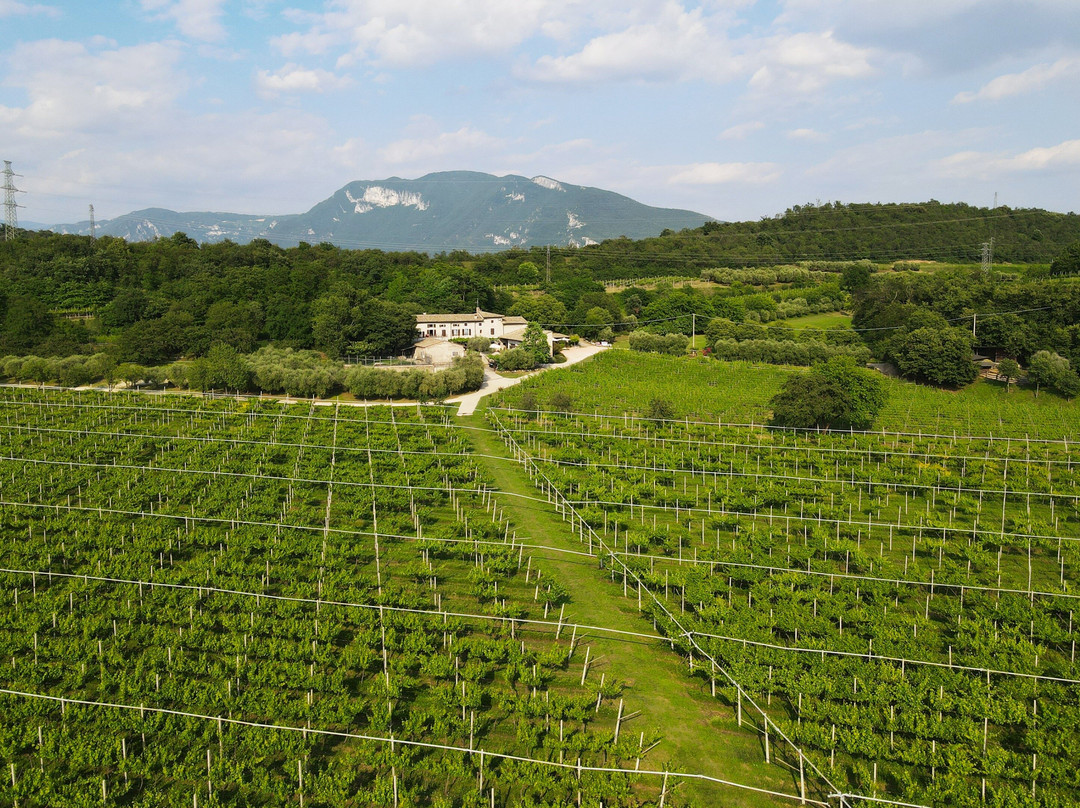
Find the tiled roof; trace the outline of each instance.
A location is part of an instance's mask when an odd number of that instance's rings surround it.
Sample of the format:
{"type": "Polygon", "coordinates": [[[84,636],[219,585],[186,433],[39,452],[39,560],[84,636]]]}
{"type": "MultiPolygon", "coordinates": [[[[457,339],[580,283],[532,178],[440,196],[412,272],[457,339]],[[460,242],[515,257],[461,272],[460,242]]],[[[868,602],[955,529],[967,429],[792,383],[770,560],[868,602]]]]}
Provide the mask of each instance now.
{"type": "Polygon", "coordinates": [[[482,318],[475,314],[422,314],[416,316],[417,322],[438,323],[448,323],[457,322],[461,323],[470,322],[481,322],[482,318]]]}
{"type": "Polygon", "coordinates": [[[504,332],[502,339],[514,341],[523,341],[525,330],[524,328],[520,328],[504,332]]]}

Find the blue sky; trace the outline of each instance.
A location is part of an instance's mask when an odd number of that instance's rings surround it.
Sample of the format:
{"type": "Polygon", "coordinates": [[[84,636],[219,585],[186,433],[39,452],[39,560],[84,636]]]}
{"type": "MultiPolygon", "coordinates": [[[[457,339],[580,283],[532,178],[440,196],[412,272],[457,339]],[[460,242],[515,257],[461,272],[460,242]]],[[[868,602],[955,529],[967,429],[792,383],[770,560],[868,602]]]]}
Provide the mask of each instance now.
{"type": "Polygon", "coordinates": [[[1031,207],[1080,210],[1080,3],[1075,0],[567,0],[261,0],[0,0],[0,153],[20,174],[20,220],[55,224],[85,219],[89,203],[100,220],[146,206],[268,214],[302,212],[349,181],[459,169],[538,176],[618,191],[648,204],[693,209],[725,220],[757,219],[806,202],[949,201],[1031,207]]]}

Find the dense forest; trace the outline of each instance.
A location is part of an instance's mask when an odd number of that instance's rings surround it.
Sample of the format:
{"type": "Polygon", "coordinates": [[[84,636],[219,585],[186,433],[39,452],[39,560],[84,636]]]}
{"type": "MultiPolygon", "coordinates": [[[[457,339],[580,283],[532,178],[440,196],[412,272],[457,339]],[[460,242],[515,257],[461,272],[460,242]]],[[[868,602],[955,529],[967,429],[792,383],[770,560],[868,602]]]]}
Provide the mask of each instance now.
{"type": "Polygon", "coordinates": [[[486,255],[350,250],[326,244],[282,248],[268,242],[200,244],[181,233],[148,243],[27,231],[0,245],[0,356],[106,356],[113,362],[155,366],[203,357],[218,343],[247,356],[262,348],[315,350],[331,358],[396,355],[412,342],[416,313],[486,310],[520,315],[554,329],[594,339],[637,330],[636,345],[652,344],[639,333],[706,334],[708,351],[721,358],[806,365],[843,352],[862,361],[872,356],[894,362],[905,375],[938,384],[963,385],[970,371],[928,371],[913,355],[969,357],[973,347],[985,346],[1026,363],[1041,350],[1080,363],[1080,288],[1066,278],[1080,270],[1080,216],[1035,210],[987,209],[930,202],[918,205],[826,205],[797,207],[758,222],[718,223],[640,241],[616,239],[586,248],[513,250],[486,255]],[[842,310],[853,311],[856,336],[782,330],[782,321],[799,315],[842,310]],[[996,267],[1009,260],[1023,265],[1000,271],[980,271],[981,246],[993,238],[996,267]],[[947,260],[928,271],[919,271],[928,259],[947,260]],[[970,339],[972,321],[981,312],[976,336],[970,339]]]}

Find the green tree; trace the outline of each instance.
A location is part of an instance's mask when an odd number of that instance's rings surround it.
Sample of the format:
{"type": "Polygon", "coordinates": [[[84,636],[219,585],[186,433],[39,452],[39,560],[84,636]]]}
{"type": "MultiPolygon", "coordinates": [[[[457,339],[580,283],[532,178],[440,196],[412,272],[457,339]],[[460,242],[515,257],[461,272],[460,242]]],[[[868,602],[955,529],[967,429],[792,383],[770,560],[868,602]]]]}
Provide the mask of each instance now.
{"type": "Polygon", "coordinates": [[[957,388],[969,383],[976,378],[978,372],[973,360],[973,340],[971,334],[956,328],[920,327],[908,332],[902,332],[891,341],[890,354],[901,373],[906,377],[936,385],[957,388]]]}
{"type": "Polygon", "coordinates": [[[523,317],[530,322],[537,322],[544,325],[559,327],[567,322],[567,309],[558,299],[549,294],[540,293],[536,295],[528,294],[518,297],[506,312],[510,315],[514,315],[523,317]]]}
{"type": "Polygon", "coordinates": [[[1020,373],[1020,365],[1015,359],[1008,358],[1001,360],[998,364],[998,374],[1006,379],[1006,392],[1008,392],[1012,382],[1018,378],[1020,373]]]}
{"type": "Polygon", "coordinates": [[[577,325],[577,333],[588,339],[594,339],[598,337],[599,332],[605,328],[609,328],[610,319],[611,315],[607,309],[598,306],[594,306],[587,311],[585,315],[584,325],[577,325]]]}
{"type": "Polygon", "coordinates": [[[532,322],[527,326],[522,341],[521,348],[532,356],[537,364],[545,364],[551,362],[551,355],[546,335],[538,323],[532,322]]]}
{"type": "Polygon", "coordinates": [[[803,428],[869,429],[886,400],[885,388],[882,378],[875,373],[859,367],[848,357],[835,357],[812,367],[808,372],[789,376],[771,402],[773,410],[772,423],[779,426],[803,428]]]}
{"type": "Polygon", "coordinates": [[[251,372],[246,362],[233,347],[222,343],[215,343],[210,349],[206,356],[195,361],[192,365],[188,375],[188,380],[191,387],[205,391],[210,390],[246,390],[250,387],[251,372]]]}
{"type": "Polygon", "coordinates": [[[846,265],[841,272],[841,288],[849,292],[854,292],[867,286],[873,273],[873,265],[869,262],[859,261],[846,265]]]}
{"type": "Polygon", "coordinates": [[[418,335],[415,315],[411,306],[381,300],[363,295],[351,312],[348,336],[355,346],[362,348],[359,353],[377,356],[397,355],[414,342],[418,335]]]}
{"type": "Polygon", "coordinates": [[[111,354],[102,352],[92,355],[87,362],[87,367],[94,379],[99,379],[105,382],[111,390],[115,380],[115,375],[117,364],[115,357],[111,354]]]}
{"type": "Polygon", "coordinates": [[[536,411],[540,408],[534,390],[527,389],[522,393],[519,405],[520,409],[526,412],[528,418],[533,419],[536,415],[536,411]]]}
{"type": "Polygon", "coordinates": [[[8,300],[6,315],[3,324],[3,330],[0,334],[0,342],[5,350],[15,353],[27,353],[35,346],[43,342],[52,333],[54,321],[45,304],[36,298],[25,296],[11,296],[8,300]]]}
{"type": "Polygon", "coordinates": [[[121,290],[112,301],[101,310],[99,317],[101,324],[107,328],[120,328],[125,327],[143,318],[147,310],[148,304],[148,296],[142,288],[129,288],[121,290]]]}
{"type": "Polygon", "coordinates": [[[1064,249],[1052,262],[1050,268],[1051,275],[1075,274],[1080,272],[1080,241],[1077,241],[1064,249]]]}
{"type": "Polygon", "coordinates": [[[219,300],[211,305],[206,313],[205,326],[214,339],[232,346],[242,353],[248,353],[254,350],[263,326],[264,316],[261,304],[254,300],[241,305],[225,300],[219,300]]]}
{"type": "Polygon", "coordinates": [[[141,365],[129,362],[125,362],[116,367],[115,373],[115,377],[125,382],[132,388],[136,387],[144,378],[147,370],[141,365]]]}
{"type": "Polygon", "coordinates": [[[315,348],[336,358],[342,356],[348,337],[352,307],[349,300],[341,295],[328,295],[315,300],[312,306],[312,331],[315,348]]]}
{"type": "Polygon", "coordinates": [[[1043,350],[1034,354],[1029,362],[1028,369],[1029,380],[1036,383],[1036,396],[1041,387],[1048,387],[1068,398],[1076,396],[1080,391],[1080,376],[1072,369],[1068,359],[1053,352],[1043,350]]]}

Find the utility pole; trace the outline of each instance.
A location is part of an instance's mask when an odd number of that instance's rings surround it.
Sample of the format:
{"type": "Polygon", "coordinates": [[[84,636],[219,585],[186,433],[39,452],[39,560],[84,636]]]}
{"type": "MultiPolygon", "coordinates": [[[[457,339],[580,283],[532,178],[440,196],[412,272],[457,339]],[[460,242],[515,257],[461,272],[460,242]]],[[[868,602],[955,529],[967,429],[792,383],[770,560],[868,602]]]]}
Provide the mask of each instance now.
{"type": "Polygon", "coordinates": [[[549,244],[546,249],[545,279],[547,284],[550,284],[551,280],[550,248],[549,244]]]}
{"type": "Polygon", "coordinates": [[[11,161],[4,160],[3,181],[5,216],[4,234],[5,240],[11,240],[15,238],[15,231],[17,227],[17,208],[19,207],[15,201],[15,193],[22,191],[14,186],[14,177],[20,176],[13,171],[11,161]]]}
{"type": "Polygon", "coordinates": [[[696,331],[696,313],[692,313],[692,336],[690,346],[692,351],[695,349],[696,331]]]}
{"type": "Polygon", "coordinates": [[[90,239],[93,243],[96,240],[94,207],[92,203],[89,206],[89,231],[90,239]]]}

